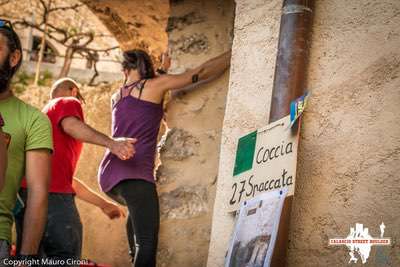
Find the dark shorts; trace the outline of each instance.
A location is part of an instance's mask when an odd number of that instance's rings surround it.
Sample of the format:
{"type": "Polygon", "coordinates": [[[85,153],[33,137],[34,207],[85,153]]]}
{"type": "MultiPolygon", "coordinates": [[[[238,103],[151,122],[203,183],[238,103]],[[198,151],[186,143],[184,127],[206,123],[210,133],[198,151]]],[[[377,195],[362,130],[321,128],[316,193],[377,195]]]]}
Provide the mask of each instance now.
{"type": "MultiPolygon", "coordinates": [[[[82,241],[82,226],[79,214],[75,202],[75,196],[71,194],[49,193],[48,204],[48,215],[46,227],[44,235],[40,245],[39,255],[42,257],[58,260],[75,259],[80,259],[81,255],[82,241]]],[[[17,238],[17,253],[20,251],[23,232],[23,224],[25,209],[23,208],[15,215],[17,238]]],[[[27,190],[20,190],[20,196],[24,203],[26,203],[27,197],[27,190]]]]}
{"type": "Polygon", "coordinates": [[[4,261],[5,259],[9,258],[9,253],[10,247],[8,241],[0,239],[0,267],[4,267],[7,266],[4,261]]]}

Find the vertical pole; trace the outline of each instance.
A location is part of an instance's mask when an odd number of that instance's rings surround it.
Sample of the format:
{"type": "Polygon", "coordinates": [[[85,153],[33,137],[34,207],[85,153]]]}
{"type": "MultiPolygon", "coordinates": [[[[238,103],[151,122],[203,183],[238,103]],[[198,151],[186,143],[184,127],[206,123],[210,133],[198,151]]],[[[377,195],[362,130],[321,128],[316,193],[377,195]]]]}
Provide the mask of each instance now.
{"type": "Polygon", "coordinates": [[[43,59],[45,50],[47,33],[48,29],[48,21],[50,16],[49,12],[50,8],[51,10],[52,0],[49,0],[47,8],[45,6],[44,9],[44,29],[42,38],[41,43],[40,51],[39,52],[38,61],[37,61],[35,74],[34,85],[37,86],[39,81],[40,75],[40,69],[43,59]]]}
{"type": "MultiPolygon", "coordinates": [[[[30,56],[32,51],[33,41],[33,28],[31,27],[29,27],[25,29],[28,33],[28,37],[25,44],[27,48],[24,53],[24,59],[27,59],[27,61],[30,61],[30,56]]],[[[34,13],[32,13],[31,18],[31,23],[34,24],[35,22],[35,18],[34,13]]]]}
{"type": "Polygon", "coordinates": [[[39,53],[38,60],[36,66],[35,77],[34,81],[34,85],[37,86],[40,78],[40,69],[43,59],[45,50],[46,42],[47,28],[48,30],[47,22],[45,22],[44,31],[42,37],[39,53]]]}
{"type": "MultiPolygon", "coordinates": [[[[290,113],[290,102],[303,94],[306,83],[308,52],[312,22],[312,12],[314,4],[314,0],[284,0],[283,5],[279,37],[278,52],[277,56],[272,97],[269,120],[270,124],[286,116],[290,113]]],[[[278,234],[271,263],[272,267],[282,267],[286,265],[286,254],[288,243],[290,216],[293,199],[293,196],[288,196],[285,200],[280,220],[278,234]]]]}

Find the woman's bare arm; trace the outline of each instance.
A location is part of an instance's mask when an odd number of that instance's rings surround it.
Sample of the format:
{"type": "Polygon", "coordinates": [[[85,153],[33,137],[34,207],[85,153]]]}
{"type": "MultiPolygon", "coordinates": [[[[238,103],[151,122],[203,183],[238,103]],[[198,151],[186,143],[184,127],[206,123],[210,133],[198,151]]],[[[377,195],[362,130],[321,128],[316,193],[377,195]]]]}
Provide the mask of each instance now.
{"type": "Polygon", "coordinates": [[[216,78],[223,74],[230,64],[231,52],[229,51],[224,53],[219,56],[209,60],[198,67],[194,69],[185,71],[184,73],[175,75],[163,75],[150,80],[147,85],[159,90],[163,93],[168,90],[173,90],[180,89],[194,83],[199,83],[212,78],[216,78]]]}

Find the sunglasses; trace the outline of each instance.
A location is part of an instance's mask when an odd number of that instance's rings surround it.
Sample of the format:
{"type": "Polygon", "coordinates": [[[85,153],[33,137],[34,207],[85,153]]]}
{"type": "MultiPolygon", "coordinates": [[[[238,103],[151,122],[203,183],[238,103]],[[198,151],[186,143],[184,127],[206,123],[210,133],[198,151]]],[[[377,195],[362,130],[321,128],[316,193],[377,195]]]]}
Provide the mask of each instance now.
{"type": "Polygon", "coordinates": [[[13,30],[12,24],[11,21],[3,19],[0,19],[0,28],[7,28],[13,30]]]}

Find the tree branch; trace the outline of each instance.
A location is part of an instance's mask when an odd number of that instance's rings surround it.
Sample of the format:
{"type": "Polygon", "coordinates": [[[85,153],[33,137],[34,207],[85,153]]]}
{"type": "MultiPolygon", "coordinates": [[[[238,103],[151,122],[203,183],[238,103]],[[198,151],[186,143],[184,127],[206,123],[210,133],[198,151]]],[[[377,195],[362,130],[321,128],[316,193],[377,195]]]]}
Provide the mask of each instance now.
{"type": "Polygon", "coordinates": [[[41,4],[43,9],[42,20],[40,24],[41,25],[43,25],[47,23],[49,15],[49,12],[48,11],[50,7],[52,2],[50,1],[52,0],[49,0],[48,4],[48,6],[44,0],[39,0],[40,4],[41,4]]]}
{"type": "Polygon", "coordinates": [[[113,35],[109,34],[95,34],[94,36],[95,38],[110,37],[110,38],[115,37],[113,35]]]}
{"type": "Polygon", "coordinates": [[[59,11],[63,11],[72,10],[76,11],[85,4],[76,4],[71,6],[66,6],[56,7],[49,9],[49,12],[59,11]]]}
{"type": "Polygon", "coordinates": [[[98,61],[96,61],[93,63],[93,67],[94,73],[91,79],[88,84],[90,86],[96,86],[96,84],[94,84],[95,79],[99,76],[99,73],[97,69],[97,65],[98,61]]]}
{"type": "Polygon", "coordinates": [[[53,29],[54,31],[55,32],[64,36],[64,40],[62,41],[66,42],[68,39],[68,34],[67,30],[57,27],[49,23],[47,24],[49,28],[53,29]]]}
{"type": "MultiPolygon", "coordinates": [[[[44,33],[44,29],[41,28],[40,25],[37,25],[33,23],[29,22],[24,19],[23,20],[17,21],[14,22],[14,25],[20,25],[26,27],[31,27],[43,33],[44,33]]],[[[64,45],[64,41],[63,39],[59,39],[57,38],[53,35],[48,33],[47,31],[47,36],[51,39],[63,45],[64,45]]]]}
{"type": "Polygon", "coordinates": [[[68,41],[71,39],[76,39],[81,40],[85,38],[86,37],[88,37],[90,40],[92,34],[87,32],[81,32],[79,33],[71,34],[67,37],[65,41],[67,42],[68,41]]]}
{"type": "MultiPolygon", "coordinates": [[[[47,15],[48,11],[48,7],[49,8],[45,2],[44,0],[39,0],[40,4],[42,5],[44,13],[43,11],[43,13],[47,15]]],[[[49,1],[49,6],[51,3],[51,1],[49,1]]]]}
{"type": "MultiPolygon", "coordinates": [[[[67,29],[53,23],[49,23],[49,17],[52,12],[72,10],[76,11],[84,4],[77,4],[70,6],[56,6],[54,0],[39,0],[39,6],[42,10],[41,22],[31,22],[23,17],[15,20],[13,24],[17,26],[19,25],[23,27],[30,27],[42,33],[46,33],[44,28],[47,28],[46,36],[50,39],[65,47],[69,54],[64,57],[72,59],[74,54],[76,53],[93,62],[94,75],[90,81],[91,85],[99,74],[97,68],[97,64],[99,60],[99,52],[108,55],[110,51],[120,48],[119,46],[115,46],[106,48],[92,48],[88,46],[98,38],[111,37],[113,35],[100,33],[98,34],[92,31],[82,31],[82,29],[73,30],[75,28],[67,29]],[[47,25],[47,27],[43,26],[47,25]]],[[[12,0],[5,0],[8,1],[12,0]]]]}
{"type": "Polygon", "coordinates": [[[91,34],[87,37],[89,37],[88,40],[81,45],[79,46],[87,47],[93,40],[94,42],[94,36],[95,35],[91,34]]]}
{"type": "Polygon", "coordinates": [[[99,76],[99,73],[97,69],[97,64],[99,60],[99,57],[97,52],[93,52],[95,53],[90,53],[88,54],[89,58],[88,59],[92,60],[93,64],[93,67],[94,73],[90,81],[89,82],[89,86],[95,86],[94,82],[97,76],[99,76]]]}
{"type": "Polygon", "coordinates": [[[106,49],[92,49],[92,51],[103,52],[103,53],[107,53],[113,50],[118,49],[121,47],[119,46],[113,46],[115,47],[111,47],[106,49]]]}

